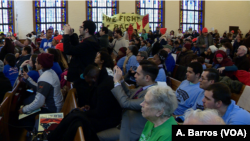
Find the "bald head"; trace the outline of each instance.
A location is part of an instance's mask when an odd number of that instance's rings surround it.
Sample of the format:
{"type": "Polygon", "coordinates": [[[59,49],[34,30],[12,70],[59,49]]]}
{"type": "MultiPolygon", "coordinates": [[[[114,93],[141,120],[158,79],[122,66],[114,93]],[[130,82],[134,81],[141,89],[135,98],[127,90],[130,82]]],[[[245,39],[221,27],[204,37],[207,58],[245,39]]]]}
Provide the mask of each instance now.
{"type": "Polygon", "coordinates": [[[188,125],[221,125],[225,124],[225,123],[221,117],[219,116],[217,111],[213,109],[208,109],[203,111],[199,109],[195,110],[191,109],[189,109],[185,112],[184,117],[185,115],[185,120],[183,124],[188,125]]]}
{"type": "Polygon", "coordinates": [[[237,51],[237,55],[240,56],[245,56],[243,55],[247,54],[247,47],[243,45],[239,46],[239,47],[237,51]]]}

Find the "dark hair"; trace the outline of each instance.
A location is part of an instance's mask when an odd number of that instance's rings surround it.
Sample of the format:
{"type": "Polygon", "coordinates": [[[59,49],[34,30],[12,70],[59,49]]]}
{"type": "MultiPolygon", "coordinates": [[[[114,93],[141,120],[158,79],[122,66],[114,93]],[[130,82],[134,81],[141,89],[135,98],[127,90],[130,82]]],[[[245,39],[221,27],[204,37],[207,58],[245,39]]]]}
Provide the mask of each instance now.
{"type": "Polygon", "coordinates": [[[31,47],[30,46],[26,46],[22,49],[25,50],[29,55],[31,52],[31,47]]]}
{"type": "Polygon", "coordinates": [[[181,31],[181,29],[178,29],[178,31],[181,31]]]}
{"type": "Polygon", "coordinates": [[[147,41],[145,40],[142,41],[144,42],[142,43],[147,44],[147,41]]]}
{"type": "Polygon", "coordinates": [[[194,53],[191,57],[191,60],[197,59],[199,57],[195,54],[194,53]]]}
{"type": "Polygon", "coordinates": [[[177,41],[174,42],[175,45],[179,44],[181,44],[177,41]]]}
{"type": "Polygon", "coordinates": [[[133,55],[137,56],[138,52],[138,50],[137,46],[133,45],[134,46],[131,51],[133,55]]]}
{"type": "Polygon", "coordinates": [[[97,66],[93,65],[88,65],[84,70],[83,74],[84,76],[95,77],[99,72],[99,70],[97,66]]]}
{"type": "Polygon", "coordinates": [[[213,80],[215,81],[213,82],[219,82],[219,77],[220,77],[219,73],[216,69],[212,68],[209,68],[202,71],[208,71],[209,73],[207,75],[208,81],[213,80]]]}
{"type": "Polygon", "coordinates": [[[113,69],[114,67],[114,63],[112,58],[107,52],[101,51],[99,52],[101,56],[100,59],[104,61],[103,66],[104,67],[110,68],[113,69]]]}
{"type": "Polygon", "coordinates": [[[141,36],[140,38],[143,40],[144,40],[144,37],[141,36]]]}
{"type": "Polygon", "coordinates": [[[146,30],[144,29],[141,30],[145,31],[146,34],[146,30]]]}
{"type": "Polygon", "coordinates": [[[36,70],[36,64],[35,66],[36,60],[36,59],[38,55],[34,54],[31,56],[32,63],[33,65],[32,70],[36,70]]]}
{"type": "Polygon", "coordinates": [[[154,62],[147,60],[142,60],[140,63],[141,68],[142,66],[142,71],[144,75],[145,77],[145,75],[149,75],[151,77],[152,81],[156,81],[155,80],[157,76],[159,71],[158,67],[154,62]]]}
{"type": "Polygon", "coordinates": [[[36,35],[36,33],[34,31],[30,32],[34,35],[36,35]]]}
{"type": "Polygon", "coordinates": [[[159,52],[159,50],[163,49],[162,48],[161,44],[159,42],[155,42],[152,48],[152,56],[153,56],[159,52]]]}
{"type": "Polygon", "coordinates": [[[233,51],[233,47],[231,43],[227,42],[225,43],[224,44],[225,48],[226,48],[230,49],[231,54],[233,51]]]}
{"type": "Polygon", "coordinates": [[[109,28],[105,27],[100,28],[102,29],[102,32],[103,30],[105,34],[108,34],[108,29],[109,28]]]}
{"type": "Polygon", "coordinates": [[[31,40],[30,39],[26,39],[28,42],[28,44],[31,44],[31,40]]]}
{"type": "Polygon", "coordinates": [[[83,22],[84,26],[84,30],[87,29],[88,29],[88,31],[90,35],[94,35],[95,29],[96,31],[96,26],[94,22],[90,20],[86,20],[83,22]]]}
{"type": "Polygon", "coordinates": [[[9,38],[5,38],[5,46],[0,50],[6,50],[7,53],[14,53],[15,46],[14,48],[14,46],[9,38]]]}
{"type": "Polygon", "coordinates": [[[229,33],[227,34],[227,38],[232,37],[233,34],[229,33]]]}
{"type": "Polygon", "coordinates": [[[100,51],[105,52],[109,54],[110,54],[107,48],[103,47],[100,49],[100,51]]]}
{"type": "Polygon", "coordinates": [[[59,56],[57,50],[53,48],[48,48],[47,50],[49,51],[47,52],[54,55],[54,62],[59,62],[59,56]]]}
{"type": "Polygon", "coordinates": [[[202,64],[204,64],[205,60],[203,57],[199,56],[198,58],[197,56],[197,61],[202,64]]]}
{"type": "Polygon", "coordinates": [[[11,67],[15,67],[16,61],[15,55],[11,53],[8,53],[5,57],[5,59],[11,67]]]}
{"type": "Polygon", "coordinates": [[[122,36],[122,31],[118,29],[119,30],[115,30],[115,32],[121,36],[122,36]]]}
{"type": "Polygon", "coordinates": [[[213,93],[213,96],[212,97],[214,98],[215,102],[219,101],[223,101],[221,102],[225,105],[230,105],[231,103],[231,95],[230,88],[226,85],[220,82],[219,82],[209,85],[207,89],[205,90],[210,91],[214,92],[213,93]]]}
{"type": "Polygon", "coordinates": [[[194,73],[197,74],[199,73],[199,76],[201,76],[203,69],[202,65],[198,62],[193,62],[189,64],[188,67],[192,68],[194,73]]]}
{"type": "MultiPolygon", "coordinates": [[[[58,49],[56,49],[56,50],[58,54],[58,63],[61,63],[63,67],[67,69],[68,68],[68,64],[65,57],[63,56],[62,52],[58,49]]],[[[62,71],[64,71],[63,69],[62,71]]]]}
{"type": "Polygon", "coordinates": [[[157,54],[159,58],[159,61],[160,59],[162,66],[163,64],[163,69],[164,69],[166,76],[167,74],[167,68],[165,62],[168,56],[168,52],[162,49],[157,53],[157,54]]]}

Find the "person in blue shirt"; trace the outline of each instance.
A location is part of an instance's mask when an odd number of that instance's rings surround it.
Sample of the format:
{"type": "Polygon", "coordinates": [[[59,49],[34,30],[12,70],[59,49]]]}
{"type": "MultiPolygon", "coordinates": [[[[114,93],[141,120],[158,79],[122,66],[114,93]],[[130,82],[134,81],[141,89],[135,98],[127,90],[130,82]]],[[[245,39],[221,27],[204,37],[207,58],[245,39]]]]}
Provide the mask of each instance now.
{"type": "Polygon", "coordinates": [[[137,51],[147,51],[147,41],[143,40],[142,42],[141,40],[141,46],[139,50],[137,51]]]}
{"type": "Polygon", "coordinates": [[[48,29],[46,32],[46,38],[42,39],[41,43],[40,44],[40,50],[39,48],[40,52],[45,52],[46,50],[46,49],[54,47],[52,46],[53,36],[52,38],[53,30],[54,29],[48,29]]]}
{"type": "Polygon", "coordinates": [[[18,69],[15,64],[16,64],[16,59],[14,54],[10,53],[6,55],[4,59],[4,65],[5,63],[3,74],[4,72],[4,74],[10,81],[13,88],[13,86],[18,76],[18,69]]]}
{"type": "Polygon", "coordinates": [[[22,70],[24,70],[23,67],[26,66],[27,66],[28,72],[26,72],[33,81],[36,82],[38,81],[38,79],[40,76],[37,70],[36,71],[36,67],[35,65],[37,56],[38,55],[34,54],[30,57],[30,59],[23,62],[21,66],[22,70]]]}
{"type": "Polygon", "coordinates": [[[128,73],[128,72],[132,66],[132,68],[135,67],[136,67],[137,63],[138,63],[136,59],[136,55],[138,54],[138,48],[134,45],[132,45],[128,47],[126,51],[126,59],[124,61],[123,66],[123,70],[124,74],[128,73]]]}
{"type": "Polygon", "coordinates": [[[61,80],[61,76],[62,72],[61,68],[58,62],[59,58],[59,56],[57,50],[52,48],[48,48],[47,51],[47,53],[53,54],[54,55],[54,59],[53,66],[50,68],[55,71],[59,78],[59,80],[61,80]]]}
{"type": "Polygon", "coordinates": [[[167,70],[167,75],[171,76],[175,67],[176,61],[175,63],[174,57],[173,57],[171,52],[172,52],[173,47],[170,45],[164,45],[163,47],[165,48],[162,48],[168,52],[168,56],[166,60],[165,59],[165,63],[167,70]]]}
{"type": "Polygon", "coordinates": [[[227,125],[250,125],[250,113],[237,105],[236,104],[234,100],[231,100],[231,95],[230,88],[224,84],[219,82],[209,86],[205,91],[204,95],[205,95],[202,101],[205,109],[216,109],[220,115],[227,125]]]}
{"type": "MultiPolygon", "coordinates": [[[[200,109],[200,110],[204,110],[203,102],[202,101],[204,97],[204,93],[205,91],[208,87],[209,86],[217,82],[219,82],[219,73],[216,69],[211,68],[203,70],[202,74],[199,80],[199,87],[204,90],[200,92],[196,100],[193,101],[195,101],[192,107],[193,110],[200,109]]],[[[185,121],[184,116],[180,116],[175,119],[180,122],[185,121]]]]}
{"type": "Polygon", "coordinates": [[[165,63],[166,58],[167,60],[168,55],[167,51],[163,50],[161,50],[156,54],[155,54],[153,58],[153,63],[154,61],[157,66],[158,66],[159,70],[157,77],[155,80],[155,81],[166,82],[166,78],[167,70],[165,63]]]}
{"type": "Polygon", "coordinates": [[[178,108],[174,111],[174,115],[183,115],[186,110],[194,106],[195,102],[195,101],[200,93],[204,90],[199,87],[200,84],[199,79],[203,70],[201,64],[197,62],[193,62],[188,65],[187,70],[186,77],[187,75],[187,80],[184,80],[177,89],[176,92],[177,99],[179,103],[178,104],[178,108]]]}
{"type": "Polygon", "coordinates": [[[197,56],[200,56],[200,49],[196,44],[197,38],[195,38],[191,41],[193,42],[193,47],[190,49],[195,53],[196,53],[197,56]]]}

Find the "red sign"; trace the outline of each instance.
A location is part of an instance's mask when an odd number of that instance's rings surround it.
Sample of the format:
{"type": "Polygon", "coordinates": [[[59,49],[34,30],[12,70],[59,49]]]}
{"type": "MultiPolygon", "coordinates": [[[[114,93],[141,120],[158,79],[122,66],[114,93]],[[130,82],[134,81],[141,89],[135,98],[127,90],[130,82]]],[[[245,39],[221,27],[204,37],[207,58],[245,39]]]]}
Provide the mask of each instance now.
{"type": "Polygon", "coordinates": [[[131,40],[131,36],[133,32],[133,27],[130,23],[128,30],[129,40],[131,40]]]}
{"type": "Polygon", "coordinates": [[[147,24],[148,22],[149,24],[149,14],[147,14],[147,15],[143,17],[142,22],[143,30],[144,28],[147,24]]]}

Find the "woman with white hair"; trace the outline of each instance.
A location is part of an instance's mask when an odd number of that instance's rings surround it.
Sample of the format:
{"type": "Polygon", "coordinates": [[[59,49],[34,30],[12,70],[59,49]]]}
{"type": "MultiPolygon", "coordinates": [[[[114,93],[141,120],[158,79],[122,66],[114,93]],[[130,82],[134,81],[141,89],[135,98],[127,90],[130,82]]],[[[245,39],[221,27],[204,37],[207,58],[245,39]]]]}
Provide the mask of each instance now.
{"type": "Polygon", "coordinates": [[[173,90],[169,87],[156,86],[152,86],[147,92],[144,98],[144,101],[140,104],[142,107],[141,112],[142,110],[142,116],[148,120],[146,123],[142,133],[139,141],[171,141],[172,139],[172,125],[177,125],[177,123],[172,115],[172,114],[175,110],[177,108],[178,104],[176,96],[173,92],[173,90]]]}
{"type": "Polygon", "coordinates": [[[184,113],[185,119],[183,125],[214,125],[224,125],[225,123],[223,119],[219,116],[218,111],[217,111],[214,109],[207,109],[203,111],[199,109],[195,110],[194,111],[191,107],[190,109],[186,110],[185,115],[184,113]]]}

